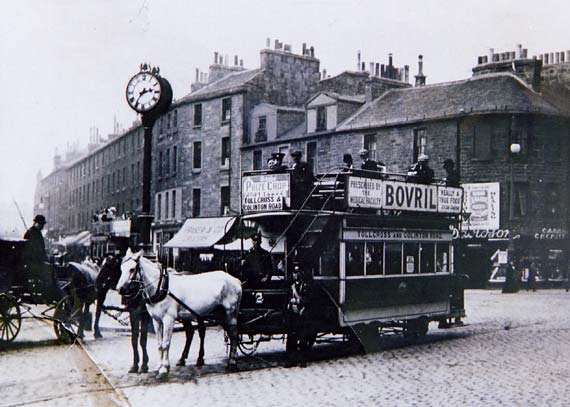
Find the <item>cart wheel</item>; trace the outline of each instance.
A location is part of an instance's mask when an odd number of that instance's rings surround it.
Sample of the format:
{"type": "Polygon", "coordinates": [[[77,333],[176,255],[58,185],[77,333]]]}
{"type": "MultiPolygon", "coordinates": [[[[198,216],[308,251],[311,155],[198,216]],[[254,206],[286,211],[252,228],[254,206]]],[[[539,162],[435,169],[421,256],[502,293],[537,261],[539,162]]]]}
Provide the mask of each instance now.
{"type": "Polygon", "coordinates": [[[57,303],[54,314],[54,331],[58,340],[62,343],[67,344],[73,343],[76,339],[79,326],[80,314],[80,309],[74,309],[72,300],[70,296],[66,296],[57,303]]]}
{"type": "Polygon", "coordinates": [[[2,294],[0,297],[0,343],[13,341],[19,333],[21,326],[21,314],[19,305],[15,298],[2,294]]]}
{"type": "Polygon", "coordinates": [[[242,354],[246,356],[250,356],[254,354],[256,351],[258,347],[260,342],[259,340],[255,340],[253,335],[246,335],[249,337],[246,339],[244,339],[244,335],[240,335],[239,338],[238,348],[242,354]]]}

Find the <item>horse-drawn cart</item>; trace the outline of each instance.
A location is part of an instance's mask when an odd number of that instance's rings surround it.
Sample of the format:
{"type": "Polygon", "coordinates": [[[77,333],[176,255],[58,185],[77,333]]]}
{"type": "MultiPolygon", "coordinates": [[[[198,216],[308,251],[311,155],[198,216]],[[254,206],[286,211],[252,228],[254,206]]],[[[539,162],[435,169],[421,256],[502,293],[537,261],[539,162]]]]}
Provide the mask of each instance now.
{"type": "Polygon", "coordinates": [[[46,321],[53,324],[53,329],[58,340],[64,343],[70,343],[75,340],[79,323],[80,308],[73,292],[71,277],[67,272],[67,268],[53,263],[41,262],[32,262],[26,258],[25,248],[26,240],[14,240],[0,239],[0,345],[14,340],[20,331],[23,319],[30,318],[46,321]]]}

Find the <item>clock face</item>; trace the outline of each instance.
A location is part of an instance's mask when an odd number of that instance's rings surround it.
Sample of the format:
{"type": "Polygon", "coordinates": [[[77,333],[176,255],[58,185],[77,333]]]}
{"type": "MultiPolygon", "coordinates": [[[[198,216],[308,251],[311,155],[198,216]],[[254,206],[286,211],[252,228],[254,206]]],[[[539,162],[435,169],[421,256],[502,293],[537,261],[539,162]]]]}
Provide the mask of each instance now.
{"type": "Polygon", "coordinates": [[[127,85],[126,94],[127,100],[130,106],[136,111],[140,113],[146,112],[154,108],[160,100],[161,94],[161,86],[157,77],[147,72],[141,72],[132,77],[127,85]]]}

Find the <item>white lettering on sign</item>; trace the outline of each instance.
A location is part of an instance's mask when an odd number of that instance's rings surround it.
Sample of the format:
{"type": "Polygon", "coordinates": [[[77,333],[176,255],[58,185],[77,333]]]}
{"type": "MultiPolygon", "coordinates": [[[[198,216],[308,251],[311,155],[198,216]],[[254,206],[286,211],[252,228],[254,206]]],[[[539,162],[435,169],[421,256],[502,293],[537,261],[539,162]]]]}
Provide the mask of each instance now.
{"type": "Polygon", "coordinates": [[[459,188],[392,181],[354,177],[350,176],[347,181],[346,186],[347,202],[349,207],[355,207],[379,209],[448,213],[461,213],[463,201],[463,190],[459,188]]]}
{"type": "Polygon", "coordinates": [[[345,229],[343,233],[343,239],[348,240],[385,241],[451,241],[452,237],[451,231],[421,230],[397,230],[375,229],[345,229]]]}
{"type": "Polygon", "coordinates": [[[284,204],[290,205],[290,181],[289,174],[272,174],[245,176],[242,180],[242,210],[245,212],[250,212],[280,210],[284,208],[284,204]]]}
{"type": "Polygon", "coordinates": [[[557,228],[542,228],[540,231],[534,234],[534,239],[545,240],[562,240],[566,239],[567,233],[567,229],[557,228]]]}

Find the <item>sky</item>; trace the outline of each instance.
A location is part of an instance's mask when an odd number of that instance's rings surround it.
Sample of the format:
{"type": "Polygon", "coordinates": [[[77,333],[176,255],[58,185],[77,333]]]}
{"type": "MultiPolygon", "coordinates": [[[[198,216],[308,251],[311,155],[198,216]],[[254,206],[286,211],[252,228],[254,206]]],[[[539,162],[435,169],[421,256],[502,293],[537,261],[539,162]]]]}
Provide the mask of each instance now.
{"type": "Polygon", "coordinates": [[[88,145],[91,127],[97,127],[103,137],[113,131],[115,119],[127,129],[137,117],[128,107],[124,97],[127,80],[137,72],[141,61],[160,66],[161,74],[171,82],[175,100],[189,93],[197,69],[207,72],[215,51],[242,59],[246,68],[259,68],[259,50],[265,47],[267,37],[291,45],[294,53],[301,53],[302,42],[315,47],[315,55],[329,76],[356,68],[357,50],[361,51],[363,61],[385,63],[391,51],[396,66],[411,65],[411,76],[417,74],[417,55],[422,54],[428,84],[469,78],[479,55],[486,55],[490,47],[497,52],[515,51],[518,43],[529,49],[529,55],[570,49],[570,8],[566,1],[504,1],[411,0],[403,2],[379,0],[250,0],[203,0],[17,0],[3,3],[0,18],[0,75],[2,94],[0,98],[0,229],[22,229],[22,224],[12,200],[18,201],[29,226],[37,173],[47,175],[53,168],[53,157],[56,150],[64,154],[68,144],[88,145]]]}

